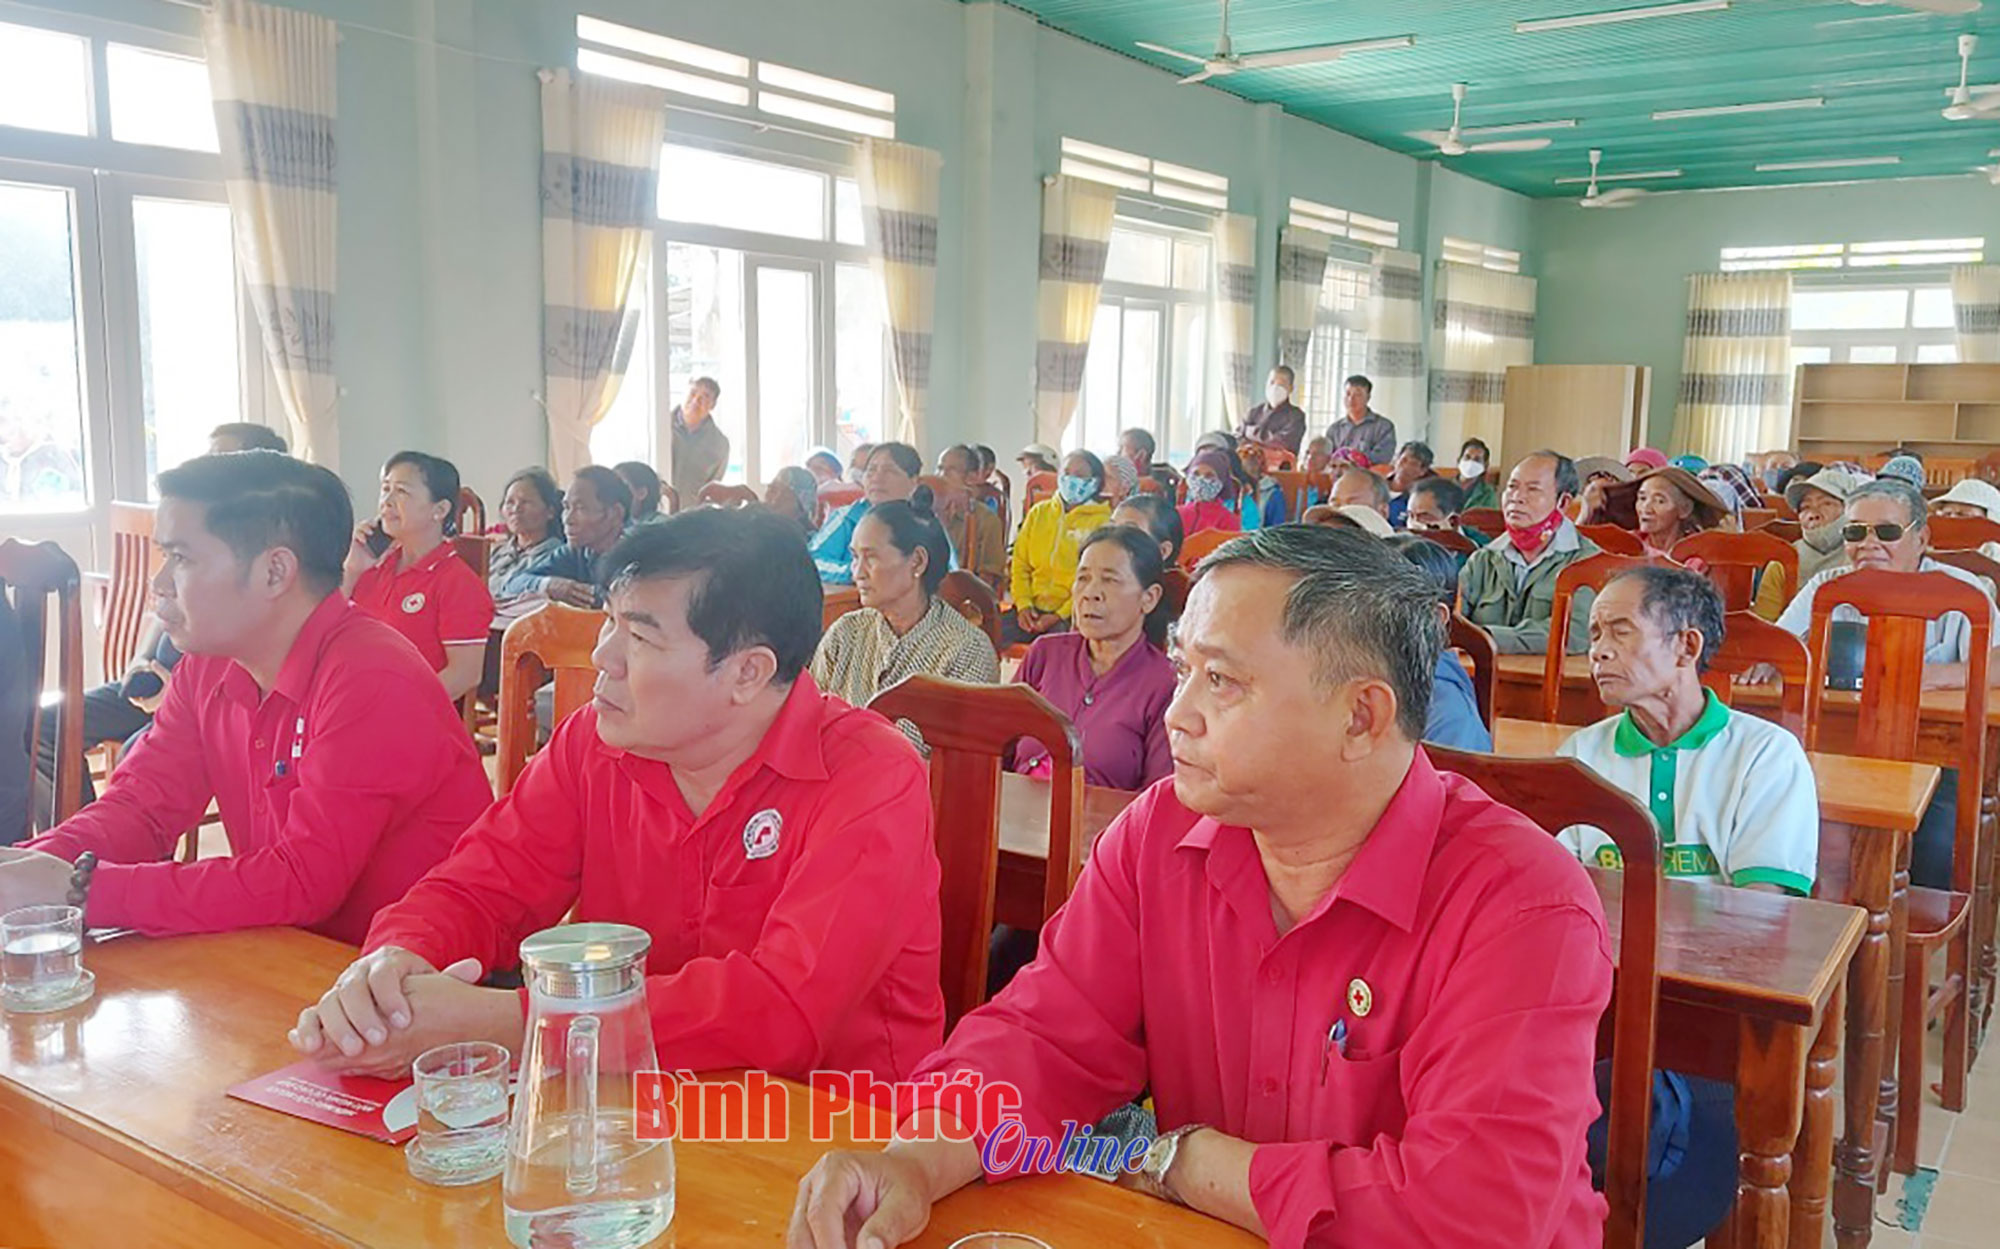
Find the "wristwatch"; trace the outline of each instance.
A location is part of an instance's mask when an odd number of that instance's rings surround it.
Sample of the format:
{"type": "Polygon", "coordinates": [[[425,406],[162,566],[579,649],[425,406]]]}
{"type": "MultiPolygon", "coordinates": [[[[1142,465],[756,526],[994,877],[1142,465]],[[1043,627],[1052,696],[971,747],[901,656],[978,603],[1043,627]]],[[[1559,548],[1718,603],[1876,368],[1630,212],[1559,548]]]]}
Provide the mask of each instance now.
{"type": "Polygon", "coordinates": [[[1145,1156],[1138,1174],[1139,1187],[1153,1196],[1180,1205],[1186,1205],[1167,1185],[1167,1176],[1175,1160],[1183,1137],[1209,1126],[1201,1123],[1189,1123],[1171,1130],[1155,1138],[1145,1156]]]}

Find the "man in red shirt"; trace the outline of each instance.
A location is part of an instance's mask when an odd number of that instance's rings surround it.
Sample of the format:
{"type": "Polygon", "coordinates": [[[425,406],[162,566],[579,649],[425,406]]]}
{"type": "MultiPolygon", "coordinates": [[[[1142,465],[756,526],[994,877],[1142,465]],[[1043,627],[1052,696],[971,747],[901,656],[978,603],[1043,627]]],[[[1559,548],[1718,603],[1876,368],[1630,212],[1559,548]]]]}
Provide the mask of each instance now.
{"type": "MultiPolygon", "coordinates": [[[[1592,1053],[1613,972],[1606,926],[1588,876],[1554,839],[1457,776],[1437,773],[1418,746],[1442,633],[1430,584],[1380,541],[1353,531],[1286,525],[1238,537],[1206,560],[1175,638],[1182,685],[1166,716],[1177,770],[1141,795],[1097,842],[1070,901],[1046,926],[1039,955],[995,1000],[968,1015],[917,1075],[963,1071],[1017,1086],[1022,1107],[1017,1133],[1061,1139],[1065,1122],[1089,1125],[1150,1087],[1161,1130],[1129,1182],[1289,1246],[1453,1245],[1454,1249],[1576,1249],[1601,1243],[1604,1203],[1590,1188],[1585,1133],[1597,1114],[1592,1053]]],[[[982,1148],[1006,1138],[983,1123],[968,1141],[937,1098],[920,1094],[897,1142],[881,1153],[830,1153],[802,1182],[788,1242],[795,1249],[901,1244],[923,1229],[930,1204],[993,1167],[993,1180],[1017,1172],[1025,1151],[982,1148]]]]}
{"type": "Polygon", "coordinates": [[[407,642],[337,593],[353,519],[346,489],[330,471],[273,452],[249,451],[196,459],[161,474],[155,540],[165,560],[154,582],[159,620],[182,653],[151,730],[119,765],[104,796],[0,864],[0,909],[65,899],[75,859],[88,850],[102,863],[89,878],[85,920],[92,926],[129,926],[154,935],[293,924],[358,943],[373,915],[437,863],[492,798],[480,761],[442,688],[407,642]],[[169,862],[180,835],[197,826],[212,798],[219,809],[233,853],[188,864],[169,862]]]}
{"type": "Polygon", "coordinates": [[[607,621],[593,659],[600,671],[592,704],[564,721],[509,794],[467,833],[448,859],[376,919],[361,957],[297,1023],[293,1043],[337,1070],[404,1071],[414,1056],[438,1042],[487,1038],[518,1049],[524,1018],[517,994],[465,984],[481,972],[516,965],[520,941],[573,911],[577,920],[631,923],[651,933],[647,993],[663,1068],[753,1067],[801,1079],[817,1068],[872,1071],[885,1080],[904,1077],[941,1040],[939,881],[925,768],[905,738],[882,718],[823,695],[806,671],[821,629],[819,580],[794,523],[762,510],[698,509],[635,530],[611,552],[607,621]]]}

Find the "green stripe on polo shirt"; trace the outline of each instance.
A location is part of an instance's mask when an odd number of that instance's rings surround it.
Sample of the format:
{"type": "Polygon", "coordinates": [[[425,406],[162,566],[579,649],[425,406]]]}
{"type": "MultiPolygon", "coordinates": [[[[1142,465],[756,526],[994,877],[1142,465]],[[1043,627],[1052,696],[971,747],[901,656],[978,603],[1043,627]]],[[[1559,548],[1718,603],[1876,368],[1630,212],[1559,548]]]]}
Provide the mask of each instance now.
{"type": "Polygon", "coordinates": [[[1640,731],[1629,710],[1620,717],[1614,733],[1613,748],[1619,755],[1635,758],[1651,755],[1650,779],[1646,797],[1648,807],[1660,829],[1664,869],[1668,875],[1718,876],[1719,871],[1712,853],[1705,846],[1676,847],[1674,799],[1678,751],[1699,749],[1714,739],[1728,725],[1729,712],[1712,691],[1704,689],[1704,708],[1697,720],[1684,734],[1665,746],[1657,746],[1640,731]],[[1680,851],[1698,850],[1701,854],[1688,857],[1680,871],[1674,866],[1680,851]]]}

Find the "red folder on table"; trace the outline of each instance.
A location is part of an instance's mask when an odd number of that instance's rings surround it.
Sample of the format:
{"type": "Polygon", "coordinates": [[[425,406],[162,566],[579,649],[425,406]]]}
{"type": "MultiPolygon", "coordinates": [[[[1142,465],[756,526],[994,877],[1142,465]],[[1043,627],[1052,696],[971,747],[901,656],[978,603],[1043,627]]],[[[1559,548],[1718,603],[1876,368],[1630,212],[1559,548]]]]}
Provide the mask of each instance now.
{"type": "Polygon", "coordinates": [[[228,1096],[390,1144],[401,1144],[415,1135],[417,1114],[413,1082],[336,1074],[325,1070],[311,1060],[305,1060],[229,1088],[228,1096]]]}

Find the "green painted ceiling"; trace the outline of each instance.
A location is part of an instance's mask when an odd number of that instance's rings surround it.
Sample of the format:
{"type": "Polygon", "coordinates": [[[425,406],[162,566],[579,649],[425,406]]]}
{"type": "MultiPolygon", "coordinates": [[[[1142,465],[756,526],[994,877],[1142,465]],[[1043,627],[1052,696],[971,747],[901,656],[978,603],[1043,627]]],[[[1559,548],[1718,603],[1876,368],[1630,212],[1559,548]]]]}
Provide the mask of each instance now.
{"type": "MultiPolygon", "coordinates": [[[[1554,178],[1587,174],[1589,148],[1604,149],[1604,173],[1681,168],[1681,179],[1628,184],[1664,190],[1957,174],[2000,160],[2000,120],[1950,122],[1939,115],[1958,75],[1957,35],[1979,34],[1970,82],[2000,83],[2000,0],[1968,16],[1938,16],[1844,0],[1735,0],[1731,9],[1530,34],[1515,34],[1514,22],[1660,4],[1663,0],[1232,0],[1229,30],[1238,56],[1315,44],[1414,35],[1410,48],[1358,53],[1328,64],[1237,72],[1208,84],[1251,101],[1275,101],[1287,111],[1416,157],[1437,155],[1408,132],[1449,127],[1453,81],[1471,84],[1462,125],[1469,128],[1575,117],[1576,129],[1548,131],[1555,143],[1532,153],[1470,154],[1445,161],[1463,173],[1533,196],[1578,195],[1581,186],[1556,186],[1554,178]],[[1653,111],[1822,96],[1826,104],[1813,109],[1655,122],[1653,111]],[[1758,173],[1758,162],[1897,156],[1899,165],[1758,173]]],[[[1142,40],[1205,56],[1217,45],[1218,0],[1007,0],[1052,27],[1182,75],[1196,67],[1135,47],[1142,40]]]]}

